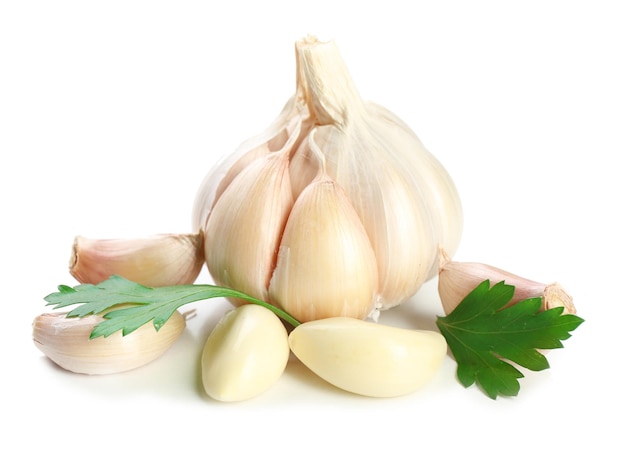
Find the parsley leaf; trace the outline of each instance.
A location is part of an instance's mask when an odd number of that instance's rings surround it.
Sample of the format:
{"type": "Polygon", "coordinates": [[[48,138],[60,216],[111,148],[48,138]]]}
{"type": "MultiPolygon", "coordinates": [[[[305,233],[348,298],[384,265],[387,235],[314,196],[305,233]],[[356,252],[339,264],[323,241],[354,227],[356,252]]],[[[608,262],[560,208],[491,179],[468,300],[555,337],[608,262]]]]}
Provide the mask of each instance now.
{"type": "Polygon", "coordinates": [[[201,300],[219,297],[233,297],[242,299],[268,308],[281,318],[295,326],[300,324],[295,318],[278,308],[238,291],[229,288],[210,285],[193,284],[152,288],[143,286],[119,276],[115,275],[98,284],[82,284],[72,288],[64,285],[58,287],[58,292],[50,294],[44,298],[48,304],[58,308],[81,304],[67,313],[68,317],[82,317],[87,315],[104,313],[105,320],[95,326],[90,336],[91,339],[102,336],[107,337],[120,329],[125,336],[152,320],[156,330],[160,329],[177,309],[186,304],[201,300]]]}
{"type": "Polygon", "coordinates": [[[500,282],[491,287],[488,279],[479,284],[449,315],[437,318],[437,325],[445,339],[457,363],[457,377],[465,388],[477,383],[491,399],[495,399],[499,396],[516,396],[521,388],[517,379],[524,377],[520,371],[505,361],[505,359],[533,371],[538,371],[550,368],[547,359],[536,349],[551,349],[563,347],[562,342],[571,336],[570,332],[576,329],[584,320],[575,315],[563,314],[562,306],[540,312],[541,298],[530,298],[507,307],[508,302],[513,298],[514,286],[500,282]]]}

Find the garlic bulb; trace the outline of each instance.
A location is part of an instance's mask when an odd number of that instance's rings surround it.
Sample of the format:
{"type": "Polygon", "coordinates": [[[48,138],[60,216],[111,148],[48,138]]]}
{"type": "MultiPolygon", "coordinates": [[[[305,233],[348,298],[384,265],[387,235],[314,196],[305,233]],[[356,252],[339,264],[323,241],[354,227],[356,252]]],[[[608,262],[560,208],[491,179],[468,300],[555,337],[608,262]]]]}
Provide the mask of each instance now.
{"type": "Polygon", "coordinates": [[[190,284],[194,282],[202,268],[204,261],[202,234],[161,234],[139,239],[92,239],[77,235],[74,241],[70,263],[70,272],[80,283],[98,284],[115,274],[148,287],[190,284]]]}
{"type": "Polygon", "coordinates": [[[253,398],[268,390],[280,378],[286,367],[290,353],[286,328],[275,314],[266,308],[255,304],[246,304],[227,312],[218,323],[209,336],[204,347],[201,360],[203,386],[207,394],[214,399],[225,402],[241,401],[253,398]]]}
{"type": "Polygon", "coordinates": [[[110,374],[127,371],[143,366],[157,359],[171,347],[185,329],[185,319],[181,313],[175,312],[157,332],[152,323],[147,323],[124,337],[120,331],[107,337],[89,338],[93,328],[104,319],[97,315],[90,315],[80,318],[67,318],[65,312],[40,314],[33,322],[33,342],[45,355],[62,368],[76,373],[87,374],[110,374]]]}
{"type": "Polygon", "coordinates": [[[303,322],[338,315],[364,318],[376,312],[396,306],[413,296],[424,282],[438,274],[437,250],[440,246],[453,255],[459,243],[462,227],[462,212],[458,193],[448,173],[405,123],[383,107],[361,100],[334,42],[320,42],[312,36],[296,43],[296,92],[286,103],[281,113],[264,133],[243,143],[237,150],[211,169],[199,189],[194,206],[193,229],[204,231],[206,264],[216,283],[240,290],[281,307],[303,322]],[[350,282],[364,284],[359,291],[343,288],[350,282]]]}
{"type": "Polygon", "coordinates": [[[515,287],[513,298],[509,304],[512,305],[525,299],[538,297],[542,298],[541,311],[557,307],[564,307],[564,313],[575,314],[576,310],[572,296],[558,283],[545,284],[527,279],[487,264],[475,262],[458,262],[450,260],[449,256],[443,252],[438,281],[438,291],[443,308],[446,315],[450,314],[466,296],[482,282],[488,279],[492,285],[502,281],[515,287]]]}
{"type": "Polygon", "coordinates": [[[443,336],[437,332],[403,329],[346,317],[335,317],[326,319],[308,322],[296,327],[290,334],[289,339],[290,348],[300,361],[323,379],[339,388],[361,395],[376,397],[391,397],[405,395],[416,391],[433,379],[442,364],[447,352],[447,345],[443,336]]]}

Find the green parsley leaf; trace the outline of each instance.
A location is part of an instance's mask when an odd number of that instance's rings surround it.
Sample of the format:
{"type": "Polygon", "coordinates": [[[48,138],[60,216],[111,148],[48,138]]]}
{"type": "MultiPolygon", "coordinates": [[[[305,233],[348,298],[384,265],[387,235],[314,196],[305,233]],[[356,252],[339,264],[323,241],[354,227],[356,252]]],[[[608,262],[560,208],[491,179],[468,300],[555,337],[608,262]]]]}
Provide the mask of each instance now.
{"type": "Polygon", "coordinates": [[[563,347],[562,342],[571,336],[570,332],[576,329],[584,320],[572,314],[563,314],[562,306],[540,312],[541,298],[530,298],[507,307],[513,296],[516,287],[500,282],[491,287],[488,279],[479,284],[449,315],[437,318],[437,325],[445,339],[457,363],[457,377],[465,388],[477,383],[491,399],[495,399],[499,396],[516,396],[520,389],[518,379],[525,376],[505,359],[535,372],[549,368],[549,364],[545,356],[540,353],[537,349],[551,349],[563,347]]]}
{"type": "Polygon", "coordinates": [[[48,304],[58,308],[82,304],[68,312],[67,317],[81,317],[91,314],[100,314],[114,307],[102,316],[106,319],[94,327],[89,338],[106,337],[120,330],[125,336],[152,320],[156,330],[160,329],[177,309],[186,304],[201,300],[219,297],[235,297],[263,306],[271,310],[281,318],[295,326],[300,324],[295,318],[278,308],[238,291],[229,288],[210,285],[193,284],[152,288],[144,286],[115,275],[98,284],[82,284],[72,288],[64,285],[58,287],[58,292],[50,294],[44,298],[48,304]]]}

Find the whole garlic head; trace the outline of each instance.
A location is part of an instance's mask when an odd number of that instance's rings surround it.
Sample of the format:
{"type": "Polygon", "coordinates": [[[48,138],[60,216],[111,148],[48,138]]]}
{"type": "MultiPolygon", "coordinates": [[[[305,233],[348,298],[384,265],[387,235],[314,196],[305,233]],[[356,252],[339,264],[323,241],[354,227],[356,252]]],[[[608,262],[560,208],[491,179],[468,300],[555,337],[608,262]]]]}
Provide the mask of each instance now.
{"type": "Polygon", "coordinates": [[[287,102],[281,113],[264,133],[246,141],[233,153],[211,169],[199,189],[194,207],[193,229],[204,231],[206,264],[215,283],[240,290],[283,308],[302,322],[340,315],[362,319],[375,313],[398,305],[414,295],[423,283],[436,275],[438,270],[438,248],[443,247],[450,256],[456,251],[462,232],[462,208],[455,185],[441,163],[427,150],[409,127],[392,113],[381,106],[361,100],[335,44],[308,37],[296,43],[296,92],[287,102]]]}

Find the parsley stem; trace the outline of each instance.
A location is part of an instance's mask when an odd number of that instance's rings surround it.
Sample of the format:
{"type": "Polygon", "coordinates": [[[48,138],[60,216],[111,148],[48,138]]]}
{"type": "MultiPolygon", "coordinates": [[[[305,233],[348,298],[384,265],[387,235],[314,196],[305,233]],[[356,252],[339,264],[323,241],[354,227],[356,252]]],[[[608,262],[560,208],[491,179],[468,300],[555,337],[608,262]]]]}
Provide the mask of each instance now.
{"type": "MultiPolygon", "coordinates": [[[[285,311],[264,301],[258,299],[248,295],[239,291],[228,288],[223,287],[219,287],[227,296],[239,298],[254,304],[262,306],[270,310],[280,318],[284,320],[295,327],[299,326],[302,323],[285,311]]],[[[217,287],[210,285],[198,285],[201,287],[209,287],[212,291],[217,287]]],[[[212,294],[210,297],[214,297],[212,294]]]]}
{"type": "Polygon", "coordinates": [[[247,302],[262,306],[270,310],[279,317],[295,327],[299,326],[302,323],[285,311],[273,305],[237,290],[227,287],[218,286],[209,284],[193,284],[189,285],[184,285],[160,287],[149,289],[155,292],[165,292],[170,291],[181,296],[172,303],[179,307],[185,304],[202,300],[220,297],[225,298],[231,297],[245,300],[247,302]]]}
{"type": "Polygon", "coordinates": [[[45,300],[56,308],[81,304],[67,313],[68,317],[82,317],[86,315],[103,313],[104,321],[96,325],[90,338],[109,335],[118,330],[122,330],[124,335],[130,333],[149,321],[154,321],[154,326],[158,330],[180,306],[202,300],[214,298],[237,298],[266,308],[285,321],[295,327],[300,326],[301,322],[285,311],[273,305],[231,288],[207,284],[178,285],[158,287],[146,287],[114,274],[108,279],[96,285],[82,284],[73,288],[63,285],[58,287],[58,292],[46,296],[45,300]]]}

